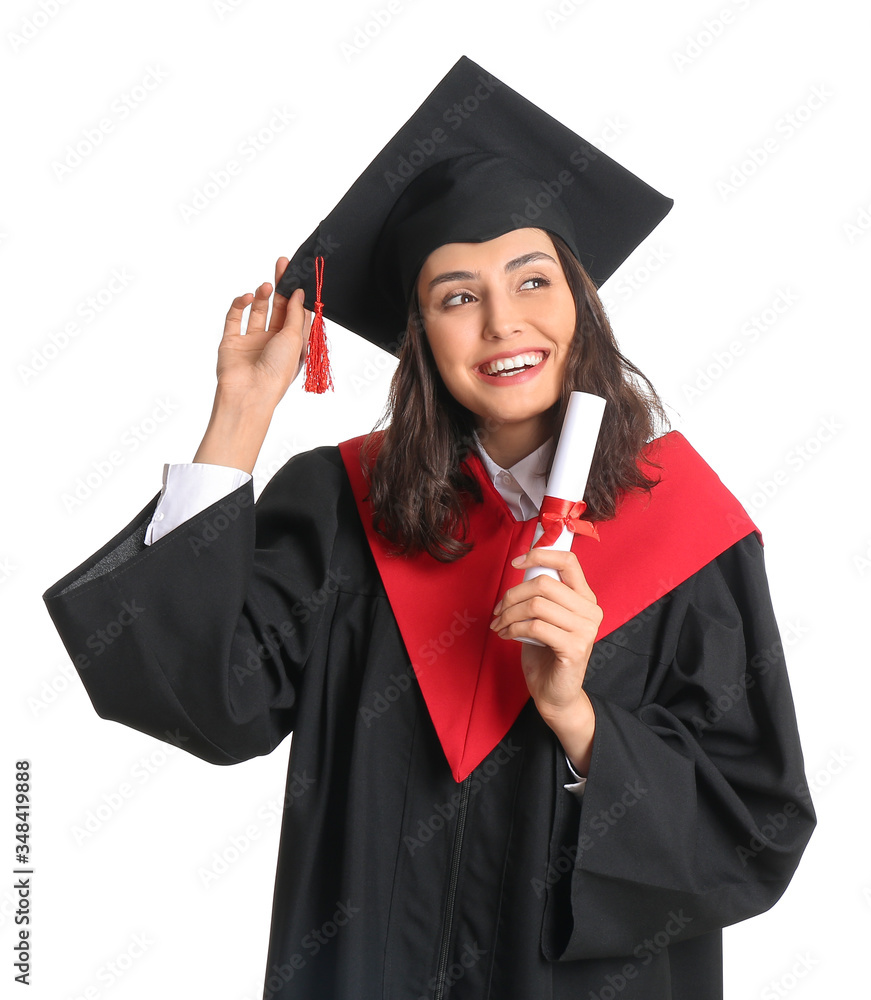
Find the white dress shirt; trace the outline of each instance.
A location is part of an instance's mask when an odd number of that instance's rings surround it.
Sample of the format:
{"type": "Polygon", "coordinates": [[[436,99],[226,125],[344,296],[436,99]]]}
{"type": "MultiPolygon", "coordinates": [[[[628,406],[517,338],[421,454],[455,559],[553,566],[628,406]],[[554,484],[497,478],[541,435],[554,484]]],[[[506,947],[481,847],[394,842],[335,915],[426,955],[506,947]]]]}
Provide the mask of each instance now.
{"type": "MultiPolygon", "coordinates": [[[[150,545],[178,526],[248,482],[253,477],[244,471],[225,466],[196,463],[182,463],[164,465],[162,491],[153,517],[147,529],[144,542],[150,545]]],[[[490,458],[476,435],[479,454],[487,474],[517,520],[527,520],[537,515],[545,494],[547,465],[553,450],[553,438],[507,470],[501,468],[490,458]]],[[[563,786],[580,797],[587,779],[577,775],[566,756],[567,766],[575,781],[563,786]]]]}

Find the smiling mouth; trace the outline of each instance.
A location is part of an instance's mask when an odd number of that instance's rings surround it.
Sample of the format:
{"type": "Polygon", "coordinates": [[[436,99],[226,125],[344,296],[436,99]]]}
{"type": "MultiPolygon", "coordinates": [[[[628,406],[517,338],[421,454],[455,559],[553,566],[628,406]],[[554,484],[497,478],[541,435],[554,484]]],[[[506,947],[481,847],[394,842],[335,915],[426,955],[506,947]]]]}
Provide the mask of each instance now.
{"type": "Polygon", "coordinates": [[[513,357],[499,359],[479,366],[478,370],[483,374],[492,376],[509,377],[531,369],[540,364],[547,356],[544,352],[536,351],[534,352],[522,353],[513,357]]]}

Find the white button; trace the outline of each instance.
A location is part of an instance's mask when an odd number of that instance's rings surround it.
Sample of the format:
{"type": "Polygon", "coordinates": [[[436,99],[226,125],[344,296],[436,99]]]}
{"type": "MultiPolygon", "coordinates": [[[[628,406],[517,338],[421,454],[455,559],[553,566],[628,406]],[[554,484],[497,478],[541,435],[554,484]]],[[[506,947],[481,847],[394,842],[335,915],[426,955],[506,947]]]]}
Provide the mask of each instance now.
{"type": "Polygon", "coordinates": [[[154,520],[158,521],[163,519],[165,514],[161,513],[156,513],[154,516],[154,520]]]}
{"type": "Polygon", "coordinates": [[[500,471],[497,477],[499,481],[504,484],[511,482],[513,477],[507,472],[503,471],[500,471]]]}

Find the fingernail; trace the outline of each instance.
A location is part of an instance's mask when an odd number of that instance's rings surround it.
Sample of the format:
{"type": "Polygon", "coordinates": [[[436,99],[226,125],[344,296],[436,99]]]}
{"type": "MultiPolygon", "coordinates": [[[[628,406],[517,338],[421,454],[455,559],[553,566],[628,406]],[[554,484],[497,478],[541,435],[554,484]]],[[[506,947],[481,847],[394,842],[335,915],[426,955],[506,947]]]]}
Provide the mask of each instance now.
{"type": "Polygon", "coordinates": [[[494,615],[498,615],[501,611],[502,606],[502,602],[500,599],[500,601],[494,609],[493,612],[494,615]]]}
{"type": "Polygon", "coordinates": [[[510,562],[514,567],[518,567],[525,561],[526,557],[524,554],[520,556],[516,557],[510,562]]]}

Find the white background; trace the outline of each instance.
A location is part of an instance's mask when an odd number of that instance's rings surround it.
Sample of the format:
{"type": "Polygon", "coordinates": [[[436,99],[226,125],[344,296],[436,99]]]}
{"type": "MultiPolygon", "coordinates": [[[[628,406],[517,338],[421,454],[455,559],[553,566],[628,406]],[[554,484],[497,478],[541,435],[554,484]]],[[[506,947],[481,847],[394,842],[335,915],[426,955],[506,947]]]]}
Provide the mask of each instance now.
{"type": "MultiPolygon", "coordinates": [[[[6,633],[0,784],[0,971],[4,995],[17,995],[12,976],[13,763],[23,756],[33,761],[33,998],[259,997],[265,957],[278,830],[270,804],[282,796],[288,748],[232,768],[217,768],[96,716],[42,605],[40,594],[127,523],[158,490],[164,461],[190,461],[209,416],[217,342],[231,298],[272,277],[275,258],[292,252],[460,55],[467,55],[677,201],[671,215],[602,290],[621,344],[670,404],[672,420],[752,512],[763,533],[772,590],[789,653],[792,682],[820,826],[785,897],[771,912],[726,931],[726,992],[729,999],[858,995],[871,923],[871,868],[867,848],[869,658],[865,631],[871,582],[871,529],[867,525],[867,296],[871,211],[868,134],[868,5],[778,0],[673,2],[395,0],[383,27],[372,17],[385,0],[295,4],[283,0],[111,2],[104,0],[6,2],[2,16],[2,239],[4,501],[0,598],[6,633]],[[232,158],[243,170],[187,221],[182,208],[232,158]],[[76,167],[59,171],[67,152],[108,117],[111,129],[76,167]],[[247,137],[277,121],[274,108],[293,116],[250,161],[240,154],[247,137]],[[202,876],[248,829],[256,835],[221,876],[205,886],[202,876]],[[125,782],[133,792],[93,833],[81,829],[125,782]],[[82,315],[116,270],[128,276],[90,320],[82,315]],[[751,338],[748,322],[775,319],[751,338]]],[[[306,398],[296,384],[278,410],[256,471],[257,490],[292,453],[367,431],[382,412],[392,361],[333,326],[335,395],[306,398]]]]}

